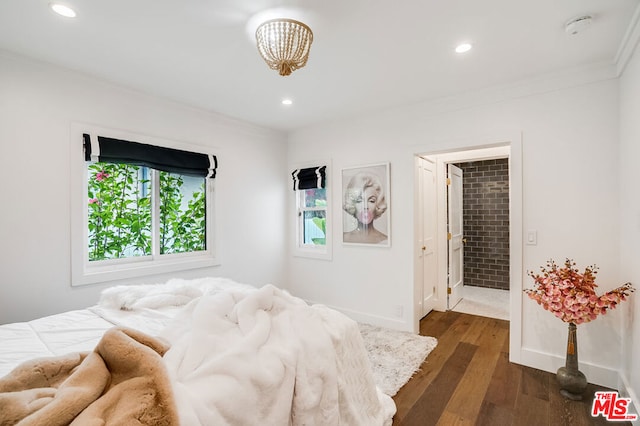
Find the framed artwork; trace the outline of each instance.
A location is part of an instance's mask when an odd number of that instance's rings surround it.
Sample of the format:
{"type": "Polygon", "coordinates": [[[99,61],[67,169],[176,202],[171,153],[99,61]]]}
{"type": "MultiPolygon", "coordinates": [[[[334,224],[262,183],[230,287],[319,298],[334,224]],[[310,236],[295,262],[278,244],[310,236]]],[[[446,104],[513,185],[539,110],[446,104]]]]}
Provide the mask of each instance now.
{"type": "Polygon", "coordinates": [[[389,162],[342,169],[343,244],[348,245],[366,245],[384,247],[390,247],[390,201],[389,162]]]}

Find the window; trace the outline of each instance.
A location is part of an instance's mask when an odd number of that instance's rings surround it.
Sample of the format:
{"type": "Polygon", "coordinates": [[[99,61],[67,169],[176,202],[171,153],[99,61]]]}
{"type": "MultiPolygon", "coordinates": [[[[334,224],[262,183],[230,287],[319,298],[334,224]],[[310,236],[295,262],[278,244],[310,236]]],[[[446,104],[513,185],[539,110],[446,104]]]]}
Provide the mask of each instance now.
{"type": "Polygon", "coordinates": [[[206,179],[169,173],[135,165],[99,162],[88,164],[87,185],[88,261],[93,262],[101,260],[153,255],[153,247],[158,246],[158,254],[185,253],[206,250],[206,179]],[[158,227],[154,226],[154,217],[158,217],[158,227]],[[153,198],[157,192],[158,202],[153,198]]]}
{"type": "Polygon", "coordinates": [[[326,223],[327,211],[326,188],[315,188],[311,189],[301,190],[297,191],[298,195],[298,214],[300,222],[298,226],[300,230],[299,234],[300,238],[299,244],[303,247],[307,247],[326,246],[326,223]]]}
{"type": "Polygon", "coordinates": [[[82,172],[81,196],[73,205],[83,207],[80,216],[81,230],[72,224],[72,285],[78,285],[207,266],[216,265],[213,234],[213,185],[217,162],[215,156],[99,136],[83,134],[85,157],[82,172]]]}
{"type": "Polygon", "coordinates": [[[110,259],[151,255],[152,244],[151,195],[151,183],[148,178],[149,168],[130,165],[98,162],[87,165],[87,218],[88,236],[87,240],[88,260],[94,262],[110,259]]]}
{"type": "Polygon", "coordinates": [[[296,243],[294,253],[300,256],[330,259],[331,255],[330,236],[330,223],[328,205],[328,190],[326,186],[326,166],[297,169],[292,172],[294,190],[296,201],[296,243]]]}

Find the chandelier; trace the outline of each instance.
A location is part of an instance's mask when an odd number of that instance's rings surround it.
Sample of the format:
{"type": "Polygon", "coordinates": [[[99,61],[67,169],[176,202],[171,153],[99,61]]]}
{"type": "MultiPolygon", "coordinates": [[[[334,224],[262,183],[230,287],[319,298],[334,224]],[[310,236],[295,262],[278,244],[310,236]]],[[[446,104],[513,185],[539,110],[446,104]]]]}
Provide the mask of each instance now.
{"type": "Polygon", "coordinates": [[[256,29],[256,36],[257,46],[260,54],[270,68],[279,71],[280,76],[286,76],[291,74],[294,70],[304,67],[307,62],[311,44],[313,40],[313,34],[310,28],[306,25],[298,21],[291,19],[272,19],[263,23],[256,29]]]}

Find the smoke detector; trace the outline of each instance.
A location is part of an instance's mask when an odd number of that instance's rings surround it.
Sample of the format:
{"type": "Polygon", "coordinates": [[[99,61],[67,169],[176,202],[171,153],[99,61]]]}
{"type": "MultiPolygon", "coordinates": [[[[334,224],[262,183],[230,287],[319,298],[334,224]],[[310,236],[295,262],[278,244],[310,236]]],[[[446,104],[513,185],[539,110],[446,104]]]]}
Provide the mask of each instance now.
{"type": "Polygon", "coordinates": [[[565,32],[570,35],[575,35],[589,27],[592,21],[592,17],[589,15],[585,15],[572,19],[566,23],[565,28],[565,32]]]}

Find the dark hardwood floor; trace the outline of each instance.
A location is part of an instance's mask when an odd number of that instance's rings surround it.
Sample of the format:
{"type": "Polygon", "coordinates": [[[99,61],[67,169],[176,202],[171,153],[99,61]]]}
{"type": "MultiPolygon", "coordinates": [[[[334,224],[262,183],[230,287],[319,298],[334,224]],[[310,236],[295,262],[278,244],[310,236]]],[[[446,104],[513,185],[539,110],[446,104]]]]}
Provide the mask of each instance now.
{"type": "MultiPolygon", "coordinates": [[[[554,374],[515,364],[509,363],[509,321],[500,320],[454,312],[437,312],[433,311],[420,321],[420,334],[436,337],[439,344],[428,356],[421,368],[394,398],[397,408],[393,426],[463,425],[543,425],[556,426],[599,425],[610,424],[601,416],[594,418],[590,413],[594,391],[608,389],[589,384],[582,401],[570,401],[561,396],[554,374]]],[[[628,421],[615,424],[631,425],[628,421]]]]}

